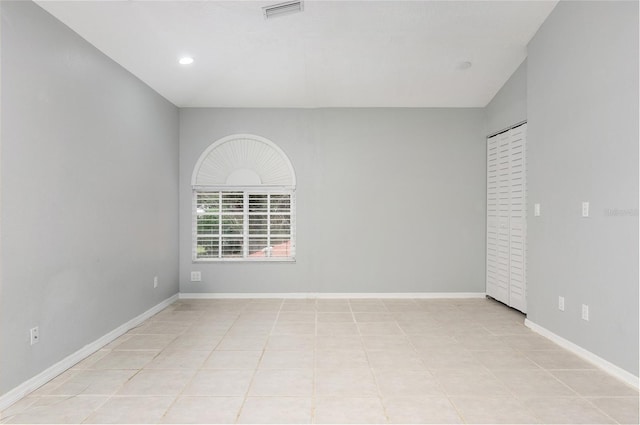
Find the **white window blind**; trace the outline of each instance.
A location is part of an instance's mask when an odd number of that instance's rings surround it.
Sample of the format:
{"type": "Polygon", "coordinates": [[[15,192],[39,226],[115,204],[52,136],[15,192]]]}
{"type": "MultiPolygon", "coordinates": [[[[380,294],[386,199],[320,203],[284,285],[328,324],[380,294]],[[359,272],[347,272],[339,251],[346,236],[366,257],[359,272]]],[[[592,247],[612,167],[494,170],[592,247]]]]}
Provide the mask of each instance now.
{"type": "Polygon", "coordinates": [[[295,192],[291,190],[267,190],[263,189],[235,190],[227,188],[223,190],[193,190],[193,201],[194,226],[193,233],[193,261],[222,261],[243,260],[266,261],[295,261],[295,192]]]}

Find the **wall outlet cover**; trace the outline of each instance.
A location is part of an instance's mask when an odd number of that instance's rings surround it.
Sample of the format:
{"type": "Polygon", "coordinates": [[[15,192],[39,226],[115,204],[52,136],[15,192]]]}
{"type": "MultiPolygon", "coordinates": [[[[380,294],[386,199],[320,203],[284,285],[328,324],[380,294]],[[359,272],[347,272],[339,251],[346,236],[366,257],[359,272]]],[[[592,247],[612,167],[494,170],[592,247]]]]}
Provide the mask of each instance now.
{"type": "Polygon", "coordinates": [[[36,325],[36,327],[30,329],[30,344],[33,345],[39,342],[39,329],[36,325]]]}
{"type": "Polygon", "coordinates": [[[589,217],[589,203],[588,201],[584,201],[583,203],[582,201],[582,217],[589,217]]]}

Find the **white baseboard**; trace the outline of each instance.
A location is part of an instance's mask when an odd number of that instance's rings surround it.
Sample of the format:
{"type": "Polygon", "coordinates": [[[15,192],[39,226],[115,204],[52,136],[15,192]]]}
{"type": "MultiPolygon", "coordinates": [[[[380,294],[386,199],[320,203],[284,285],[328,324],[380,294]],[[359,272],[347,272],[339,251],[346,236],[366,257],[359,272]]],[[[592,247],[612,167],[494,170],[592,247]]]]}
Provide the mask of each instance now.
{"type": "Polygon", "coordinates": [[[525,318],[525,325],[533,331],[549,339],[564,348],[579,356],[587,361],[604,370],[604,371],[636,388],[639,388],[639,378],[631,373],[617,366],[589,351],[573,343],[537,324],[525,318]]]}
{"type": "Polygon", "coordinates": [[[440,293],[419,292],[415,293],[179,293],[179,299],[283,299],[281,298],[296,299],[413,299],[454,299],[483,298],[487,295],[483,292],[479,293],[440,293]]]}
{"type": "Polygon", "coordinates": [[[78,350],[42,372],[9,391],[0,397],[0,411],[5,409],[62,373],[72,367],[79,362],[138,325],[173,303],[178,299],[178,294],[176,294],[167,299],[108,333],[100,338],[78,350]]]}

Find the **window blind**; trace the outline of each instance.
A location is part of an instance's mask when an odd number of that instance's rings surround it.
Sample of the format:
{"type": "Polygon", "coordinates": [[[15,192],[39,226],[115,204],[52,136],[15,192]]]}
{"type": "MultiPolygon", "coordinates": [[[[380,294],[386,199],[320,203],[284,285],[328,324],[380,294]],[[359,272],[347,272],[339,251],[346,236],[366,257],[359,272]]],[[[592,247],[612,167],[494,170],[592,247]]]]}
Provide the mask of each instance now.
{"type": "Polygon", "coordinates": [[[194,261],[236,260],[295,260],[295,228],[294,224],[295,204],[294,192],[290,190],[194,190],[193,198],[194,202],[193,208],[194,214],[193,257],[194,261]]]}

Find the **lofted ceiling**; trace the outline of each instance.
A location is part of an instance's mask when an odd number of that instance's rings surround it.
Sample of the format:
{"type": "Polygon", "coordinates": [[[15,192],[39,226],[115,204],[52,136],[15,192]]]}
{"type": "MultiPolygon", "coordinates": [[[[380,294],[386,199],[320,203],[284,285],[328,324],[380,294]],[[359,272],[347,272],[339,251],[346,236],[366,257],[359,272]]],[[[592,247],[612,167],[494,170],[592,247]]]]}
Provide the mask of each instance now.
{"type": "Polygon", "coordinates": [[[92,44],[177,106],[184,107],[484,107],[525,58],[527,44],[555,6],[557,1],[345,1],[305,0],[303,12],[265,20],[261,7],[280,2],[243,0],[229,1],[48,1],[36,2],[92,44]],[[179,65],[178,59],[184,56],[194,57],[193,65],[179,65]],[[465,70],[462,62],[471,62],[472,66],[465,70]]]}

